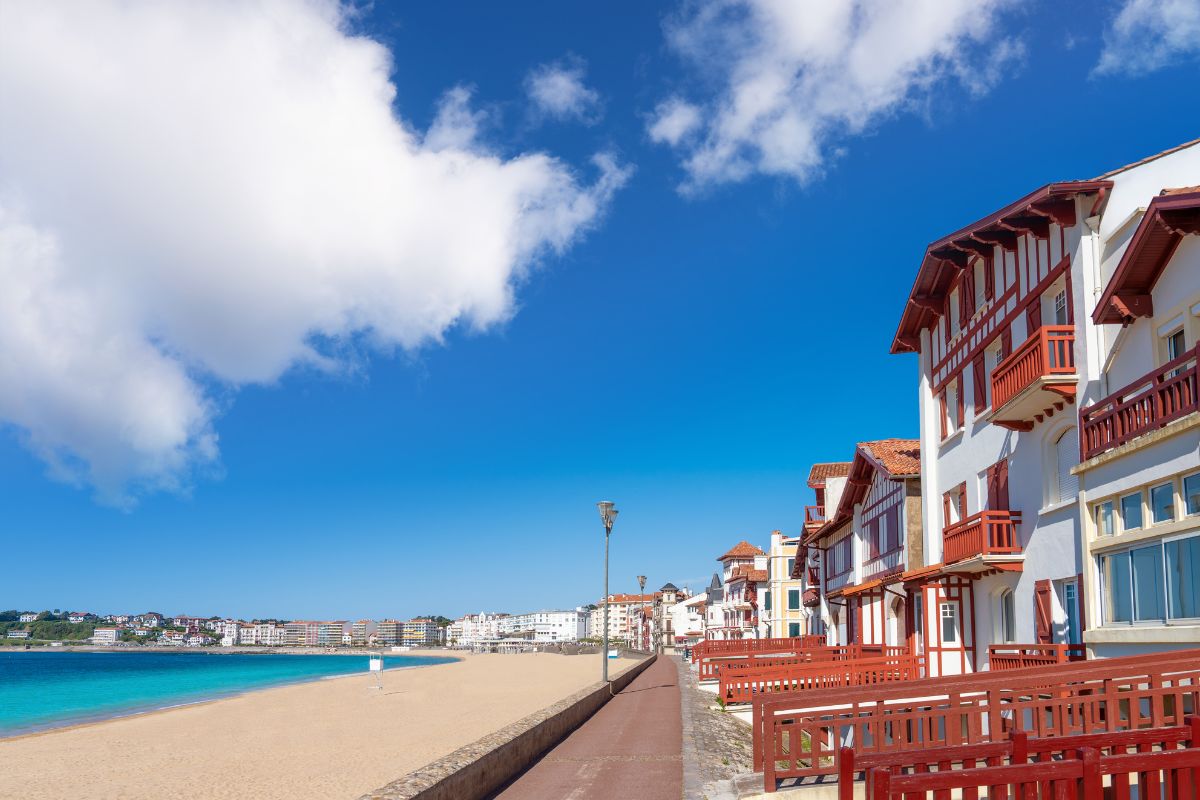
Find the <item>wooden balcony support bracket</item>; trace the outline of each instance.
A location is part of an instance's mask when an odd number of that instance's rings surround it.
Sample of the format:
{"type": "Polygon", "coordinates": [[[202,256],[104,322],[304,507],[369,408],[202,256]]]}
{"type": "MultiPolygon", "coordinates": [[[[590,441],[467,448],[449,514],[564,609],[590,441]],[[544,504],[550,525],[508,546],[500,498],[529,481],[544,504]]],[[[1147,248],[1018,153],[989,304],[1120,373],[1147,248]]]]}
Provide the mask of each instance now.
{"type": "Polygon", "coordinates": [[[1119,293],[1110,298],[1110,305],[1127,324],[1137,317],[1153,317],[1153,309],[1152,298],[1150,294],[1119,293]]]}
{"type": "Polygon", "coordinates": [[[1015,214],[1001,219],[999,224],[1003,227],[1018,233],[1027,233],[1038,239],[1044,240],[1049,238],[1049,228],[1051,220],[1046,216],[1033,213],[1015,214]]]}
{"type": "Polygon", "coordinates": [[[1010,228],[1002,226],[998,226],[995,228],[976,232],[975,238],[981,241],[994,245],[998,245],[1004,250],[1010,252],[1016,252],[1019,238],[1019,234],[1010,228]]]}
{"type": "Polygon", "coordinates": [[[992,420],[993,424],[1006,429],[1016,432],[1031,432],[1035,424],[1031,421],[1017,420],[992,420]]]}

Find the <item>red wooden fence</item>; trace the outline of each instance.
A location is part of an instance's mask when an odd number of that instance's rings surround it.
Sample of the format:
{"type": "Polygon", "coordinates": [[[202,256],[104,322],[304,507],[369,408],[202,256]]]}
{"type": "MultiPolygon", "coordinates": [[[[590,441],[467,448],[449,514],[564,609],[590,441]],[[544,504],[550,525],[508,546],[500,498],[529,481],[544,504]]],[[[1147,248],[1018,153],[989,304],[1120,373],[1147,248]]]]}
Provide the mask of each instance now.
{"type": "Polygon", "coordinates": [[[1198,410],[1197,373],[1197,360],[1200,350],[1199,346],[1094,404],[1080,410],[1081,458],[1086,460],[1198,410]]]}
{"type": "MultiPolygon", "coordinates": [[[[748,703],[764,695],[840,687],[872,685],[886,682],[915,680],[922,677],[923,658],[903,652],[882,657],[802,664],[763,665],[728,667],[721,671],[718,696],[728,703],[748,703]]],[[[905,651],[907,648],[888,648],[905,651]]]]}
{"type": "Polygon", "coordinates": [[[853,645],[815,647],[804,649],[790,647],[782,651],[763,651],[746,654],[725,654],[713,656],[702,656],[698,665],[698,677],[700,681],[717,680],[724,669],[741,667],[764,666],[775,666],[778,662],[790,660],[795,664],[828,661],[841,661],[881,655],[889,651],[905,651],[905,648],[885,648],[880,645],[853,645]]]}
{"type": "Polygon", "coordinates": [[[1084,660],[1086,656],[1086,649],[1084,645],[1061,644],[1012,644],[1008,645],[989,645],[988,668],[993,671],[1018,669],[1035,666],[1045,666],[1084,660]]]}
{"type": "MultiPolygon", "coordinates": [[[[1093,748],[1102,756],[1126,754],[1134,750],[1140,753],[1155,753],[1187,748],[1200,748],[1200,717],[1189,717],[1182,726],[1052,738],[1031,738],[1023,731],[1014,731],[1008,740],[980,744],[933,748],[899,753],[873,753],[860,756],[851,747],[842,748],[839,755],[838,800],[853,800],[855,779],[860,771],[868,776],[873,769],[886,769],[893,777],[902,774],[926,774],[934,770],[940,772],[1025,765],[1035,767],[1048,761],[1072,757],[1073,753],[1085,747],[1093,748]]],[[[1128,775],[1114,778],[1111,785],[1118,796],[1129,798],[1128,775]]],[[[1001,796],[1006,797],[1001,782],[992,778],[985,784],[1001,796]]],[[[872,787],[868,781],[867,793],[870,797],[872,787]]]]}
{"type": "Polygon", "coordinates": [[[806,635],[798,637],[782,637],[757,639],[705,640],[696,644],[691,653],[692,663],[703,657],[711,655],[733,655],[769,651],[783,652],[797,648],[804,649],[826,646],[826,640],[824,635],[806,635]]]}
{"type": "Polygon", "coordinates": [[[851,743],[859,752],[895,751],[992,741],[1017,728],[1042,736],[1059,736],[1180,724],[1184,716],[1200,710],[1200,651],[1173,652],[876,685],[815,691],[754,700],[753,721],[755,768],[763,770],[765,790],[774,792],[778,779],[836,774],[839,746],[851,743]]]}

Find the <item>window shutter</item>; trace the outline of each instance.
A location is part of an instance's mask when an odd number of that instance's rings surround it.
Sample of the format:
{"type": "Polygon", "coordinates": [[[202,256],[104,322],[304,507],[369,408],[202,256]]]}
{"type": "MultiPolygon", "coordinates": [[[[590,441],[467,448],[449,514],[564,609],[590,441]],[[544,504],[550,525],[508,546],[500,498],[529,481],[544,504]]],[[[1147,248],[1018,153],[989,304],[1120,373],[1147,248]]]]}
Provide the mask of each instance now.
{"type": "Polygon", "coordinates": [[[994,260],[989,258],[984,260],[984,295],[986,300],[991,301],[995,296],[995,269],[994,260]]]}
{"type": "Polygon", "coordinates": [[[964,381],[962,371],[953,381],[956,387],[957,421],[957,427],[962,429],[965,425],[964,418],[964,381]]]}
{"type": "Polygon", "coordinates": [[[951,523],[951,515],[950,511],[951,507],[951,500],[950,493],[946,493],[943,497],[943,528],[948,527],[951,523]]]}
{"type": "Polygon", "coordinates": [[[1007,358],[1012,352],[1012,334],[1011,327],[1006,327],[1001,334],[1001,358],[1007,358]]]}
{"type": "Polygon", "coordinates": [[[958,486],[958,499],[960,520],[964,519],[968,516],[967,511],[967,498],[966,485],[965,482],[958,486]]]}
{"type": "Polygon", "coordinates": [[[968,267],[962,273],[959,285],[959,306],[960,326],[965,329],[974,312],[974,281],[973,268],[968,267]]]}
{"type": "Polygon", "coordinates": [[[1041,325],[1041,309],[1040,300],[1036,299],[1027,307],[1026,314],[1028,331],[1028,335],[1031,336],[1038,331],[1041,325]]]}
{"type": "Polygon", "coordinates": [[[1078,476],[1071,473],[1071,469],[1077,464],[1078,452],[1078,437],[1076,429],[1072,428],[1062,435],[1056,445],[1057,471],[1057,501],[1064,501],[1076,496],[1078,492],[1078,476]]]}
{"type": "Polygon", "coordinates": [[[1001,461],[996,465],[997,471],[997,504],[996,508],[1000,510],[1009,510],[1009,463],[1006,459],[1001,461]]]}
{"type": "Polygon", "coordinates": [[[1052,586],[1050,580],[1040,580],[1035,583],[1035,619],[1037,644],[1053,644],[1053,631],[1051,605],[1052,586]]]}
{"type": "Polygon", "coordinates": [[[974,381],[974,409],[976,414],[981,413],[987,406],[985,355],[980,353],[972,362],[972,370],[974,381]]]}
{"type": "Polygon", "coordinates": [[[1084,586],[1082,572],[1076,575],[1076,594],[1079,613],[1079,625],[1081,633],[1087,630],[1084,597],[1084,586]]]}

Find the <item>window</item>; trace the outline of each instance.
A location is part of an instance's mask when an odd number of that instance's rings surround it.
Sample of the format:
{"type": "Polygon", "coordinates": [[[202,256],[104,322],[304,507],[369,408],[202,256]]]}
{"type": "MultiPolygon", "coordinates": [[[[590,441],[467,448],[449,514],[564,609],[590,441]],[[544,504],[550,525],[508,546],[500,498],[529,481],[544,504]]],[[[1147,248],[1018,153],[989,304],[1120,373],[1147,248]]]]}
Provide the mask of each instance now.
{"type": "Polygon", "coordinates": [[[956,290],[950,294],[948,319],[949,327],[949,334],[951,338],[956,337],[960,330],[960,300],[958,291],[956,290]]]}
{"type": "Polygon", "coordinates": [[[1164,337],[1166,354],[1167,361],[1172,361],[1183,356],[1185,349],[1185,342],[1184,331],[1180,329],[1164,337]]]}
{"type": "Polygon", "coordinates": [[[1139,529],[1143,526],[1142,511],[1142,498],[1141,491],[1133,494],[1122,497],[1120,501],[1122,522],[1122,530],[1127,531],[1139,529]]]}
{"type": "Polygon", "coordinates": [[[1150,488],[1150,499],[1152,518],[1155,523],[1174,520],[1174,496],[1172,483],[1166,483],[1150,488]]]}
{"type": "Polygon", "coordinates": [[[1054,307],[1053,316],[1055,325],[1069,325],[1068,317],[1066,289],[1063,289],[1056,294],[1054,298],[1054,307]]]}
{"type": "Polygon", "coordinates": [[[1113,535],[1114,531],[1113,506],[1112,500],[1096,505],[1094,512],[1097,535],[1104,536],[1108,536],[1113,535]]]}
{"type": "Polygon", "coordinates": [[[764,591],[764,610],[770,612],[772,607],[771,604],[771,591],[764,591]]]}
{"type": "Polygon", "coordinates": [[[1183,488],[1185,511],[1186,515],[1193,515],[1200,514],[1200,473],[1194,475],[1188,476],[1183,479],[1183,488]]]}
{"type": "Polygon", "coordinates": [[[1078,462],[1078,436],[1075,428],[1071,428],[1062,434],[1055,445],[1056,468],[1056,483],[1054,488],[1053,497],[1053,502],[1065,502],[1076,496],[1078,492],[1078,477],[1070,471],[1078,462]]]}
{"type": "Polygon", "coordinates": [[[799,589],[788,589],[788,610],[800,610],[800,601],[801,593],[799,589]]]}
{"type": "Polygon", "coordinates": [[[1002,642],[1009,643],[1014,642],[1016,637],[1015,630],[1015,604],[1014,595],[1011,590],[1005,590],[1000,597],[999,604],[1000,610],[999,617],[1001,622],[1000,637],[1002,642]]]}
{"type": "Polygon", "coordinates": [[[958,431],[961,425],[961,417],[959,411],[960,389],[957,377],[948,384],[945,391],[946,427],[946,433],[951,434],[958,431]]]}
{"type": "Polygon", "coordinates": [[[1168,587],[1167,585],[1169,613],[1172,619],[1200,617],[1200,581],[1195,580],[1200,571],[1200,536],[1192,536],[1187,538],[1170,541],[1164,544],[1168,587]]]}
{"type": "Polygon", "coordinates": [[[991,270],[991,264],[989,259],[981,259],[975,262],[974,268],[974,279],[973,283],[974,293],[974,308],[978,309],[982,308],[989,296],[986,290],[987,280],[987,272],[991,270]]]}
{"type": "Polygon", "coordinates": [[[1101,557],[1101,568],[1108,605],[1106,622],[1131,622],[1133,617],[1131,582],[1129,567],[1130,558],[1128,551],[1101,557]]]}
{"type": "Polygon", "coordinates": [[[794,568],[795,558],[788,558],[786,561],[786,569],[785,576],[789,577],[792,575],[794,568]]]}
{"type": "Polygon", "coordinates": [[[941,603],[940,608],[942,631],[942,643],[956,643],[958,640],[958,617],[957,606],[952,603],[941,603]]]}
{"type": "Polygon", "coordinates": [[[1133,578],[1135,619],[1140,621],[1161,619],[1165,618],[1163,598],[1164,593],[1162,549],[1160,545],[1156,544],[1151,546],[1136,549],[1131,552],[1131,565],[1133,578]]]}
{"type": "Polygon", "coordinates": [[[788,637],[798,637],[802,634],[800,631],[801,627],[800,623],[793,622],[788,624],[788,637]]]}

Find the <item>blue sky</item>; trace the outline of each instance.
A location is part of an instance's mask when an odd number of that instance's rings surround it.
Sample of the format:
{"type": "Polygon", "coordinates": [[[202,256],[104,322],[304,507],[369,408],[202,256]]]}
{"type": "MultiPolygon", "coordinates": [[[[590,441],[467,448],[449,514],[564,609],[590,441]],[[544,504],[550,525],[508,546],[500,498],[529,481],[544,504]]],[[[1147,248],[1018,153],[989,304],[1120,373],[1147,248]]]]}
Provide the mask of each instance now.
{"type": "MultiPolygon", "coordinates": [[[[731,85],[732,44],[720,44],[706,66],[689,60],[684,50],[704,38],[705,15],[754,4],[530,4],[380,4],[344,16],[340,33],[373,39],[392,52],[393,113],[413,131],[430,129],[454,86],[470,89],[471,153],[505,163],[539,152],[558,159],[538,175],[576,180],[565,199],[584,203],[564,239],[553,223],[539,223],[537,252],[504,263],[513,292],[509,306],[483,314],[474,295],[464,311],[411,339],[377,334],[391,319],[339,327],[322,316],[306,329],[317,356],[288,354],[261,368],[237,355],[257,351],[228,308],[256,316],[256,299],[288,280],[286,271],[198,317],[206,339],[189,338],[172,328],[170,285],[145,276],[175,270],[172,247],[148,230],[135,255],[150,264],[129,304],[169,310],[139,330],[186,377],[135,397],[130,415],[110,419],[84,401],[130,358],[107,364],[83,349],[80,363],[98,367],[29,380],[46,391],[0,393],[0,523],[8,559],[0,606],[259,616],[350,618],[572,606],[599,598],[603,537],[594,502],[612,498],[622,511],[612,539],[612,590],[634,591],[636,574],[698,588],[716,567],[715,557],[742,538],[765,547],[771,530],[799,531],[811,462],[849,458],[856,440],[916,435],[916,361],[887,351],[924,244],[1051,180],[1087,178],[1200,135],[1196,38],[1178,42],[1179,25],[1200,24],[1200,11],[1163,29],[1162,3],[995,3],[963,18],[954,57],[933,49],[914,77],[885,75],[882,86],[899,99],[821,116],[812,107],[835,101],[809,86],[781,99],[777,117],[816,124],[817,156],[793,159],[751,139],[713,169],[688,168],[689,158],[714,141],[731,85]],[[127,438],[181,385],[189,427],[183,444],[127,452],[127,438]],[[697,106],[702,119],[673,145],[647,132],[672,96],[697,106]],[[538,67],[577,79],[586,93],[539,106],[530,86],[538,67]],[[598,188],[597,152],[617,164],[610,189],[598,188]]],[[[0,244],[4,244],[4,201],[27,196],[29,226],[61,234],[67,267],[85,243],[112,244],[63,219],[82,214],[62,193],[38,191],[54,174],[15,170],[20,149],[46,136],[0,140],[0,244]]],[[[489,233],[432,189],[426,194],[432,218],[471,242],[489,233]]],[[[140,187],[94,171],[86,178],[105,202],[140,187]]],[[[206,281],[221,279],[201,259],[186,301],[202,307],[206,281]]],[[[0,330],[0,359],[19,363],[24,340],[0,330]]],[[[367,300],[338,311],[355,320],[367,300]]],[[[11,389],[25,376],[0,370],[11,389]]],[[[263,318],[284,313],[264,302],[263,318]]]]}

